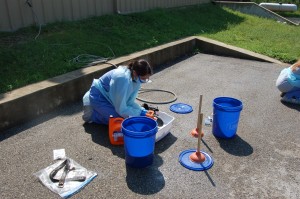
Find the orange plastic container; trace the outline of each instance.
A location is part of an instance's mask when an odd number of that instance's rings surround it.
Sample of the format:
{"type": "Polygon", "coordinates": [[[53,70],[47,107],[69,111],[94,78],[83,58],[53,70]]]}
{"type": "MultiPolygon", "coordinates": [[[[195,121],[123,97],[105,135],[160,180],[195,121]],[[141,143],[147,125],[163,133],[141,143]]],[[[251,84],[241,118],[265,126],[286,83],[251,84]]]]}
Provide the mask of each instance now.
{"type": "MultiPolygon", "coordinates": [[[[123,133],[121,131],[121,124],[125,118],[117,117],[110,116],[109,121],[109,135],[110,143],[113,145],[122,145],[124,144],[123,133]]],[[[147,117],[154,118],[154,111],[149,110],[147,114],[146,115],[147,117]]]]}
{"type": "Polygon", "coordinates": [[[110,116],[109,121],[109,139],[111,144],[114,145],[122,145],[124,144],[123,133],[121,131],[121,123],[122,123],[124,119],[119,117],[113,118],[115,117],[110,116]]]}

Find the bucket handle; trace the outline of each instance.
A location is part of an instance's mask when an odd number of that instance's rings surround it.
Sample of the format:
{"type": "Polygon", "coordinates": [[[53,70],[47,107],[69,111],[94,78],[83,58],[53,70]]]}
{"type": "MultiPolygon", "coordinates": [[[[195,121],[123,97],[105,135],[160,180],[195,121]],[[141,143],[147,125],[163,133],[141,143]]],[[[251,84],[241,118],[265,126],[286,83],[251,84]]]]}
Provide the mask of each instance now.
{"type": "Polygon", "coordinates": [[[125,119],[121,118],[117,118],[116,117],[115,122],[120,122],[120,123],[125,119]]]}
{"type": "Polygon", "coordinates": [[[120,117],[116,117],[110,116],[109,123],[111,122],[116,123],[117,122],[118,123],[122,123],[124,119],[125,118],[120,117]]]}

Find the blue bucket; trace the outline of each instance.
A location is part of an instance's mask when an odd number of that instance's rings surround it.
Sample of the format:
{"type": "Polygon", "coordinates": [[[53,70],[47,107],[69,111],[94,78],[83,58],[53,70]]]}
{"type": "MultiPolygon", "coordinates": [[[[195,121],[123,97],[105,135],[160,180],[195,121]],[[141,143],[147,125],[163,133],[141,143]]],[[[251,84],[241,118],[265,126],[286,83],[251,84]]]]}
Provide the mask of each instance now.
{"type": "Polygon", "coordinates": [[[131,117],[126,119],[122,123],[122,131],[124,138],[125,158],[126,164],[132,167],[139,168],[147,167],[153,163],[153,156],[155,144],[155,138],[158,131],[157,122],[151,118],[145,117],[131,117]]]}
{"type": "Polygon", "coordinates": [[[240,113],[243,107],[243,105],[241,101],[237,99],[229,97],[218,97],[213,100],[213,123],[212,130],[213,134],[215,137],[224,138],[226,139],[234,137],[236,135],[240,114],[240,113]]]}

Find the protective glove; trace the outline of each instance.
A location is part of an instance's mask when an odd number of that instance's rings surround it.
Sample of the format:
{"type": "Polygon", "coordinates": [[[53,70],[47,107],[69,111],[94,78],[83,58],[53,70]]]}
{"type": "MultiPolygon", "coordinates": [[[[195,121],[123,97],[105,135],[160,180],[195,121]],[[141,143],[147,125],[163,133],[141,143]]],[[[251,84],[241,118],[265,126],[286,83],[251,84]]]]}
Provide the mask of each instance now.
{"type": "Polygon", "coordinates": [[[141,116],[145,116],[151,118],[155,120],[157,119],[154,115],[154,111],[150,110],[142,110],[141,114],[139,115],[141,116]]]}
{"type": "Polygon", "coordinates": [[[155,116],[154,111],[150,110],[148,110],[146,114],[146,116],[155,120],[157,120],[157,118],[155,116]]]}

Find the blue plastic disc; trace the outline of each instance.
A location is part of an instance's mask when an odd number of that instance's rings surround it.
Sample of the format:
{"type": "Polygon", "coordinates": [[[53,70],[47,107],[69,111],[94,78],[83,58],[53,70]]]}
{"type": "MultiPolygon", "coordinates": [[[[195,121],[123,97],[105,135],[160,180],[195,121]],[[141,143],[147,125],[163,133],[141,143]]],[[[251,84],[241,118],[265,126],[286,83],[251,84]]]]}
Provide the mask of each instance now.
{"type": "Polygon", "coordinates": [[[183,166],[191,170],[196,171],[202,171],[210,169],[213,165],[214,163],[212,158],[206,153],[202,151],[200,151],[205,157],[205,161],[201,163],[193,162],[194,161],[190,160],[190,156],[191,154],[196,152],[196,149],[191,149],[181,152],[181,153],[179,157],[179,161],[181,164],[183,166]]]}
{"type": "Polygon", "coordinates": [[[176,113],[185,114],[189,113],[193,111],[193,109],[190,105],[182,103],[177,103],[175,104],[174,104],[170,106],[170,110],[176,113]]]}

